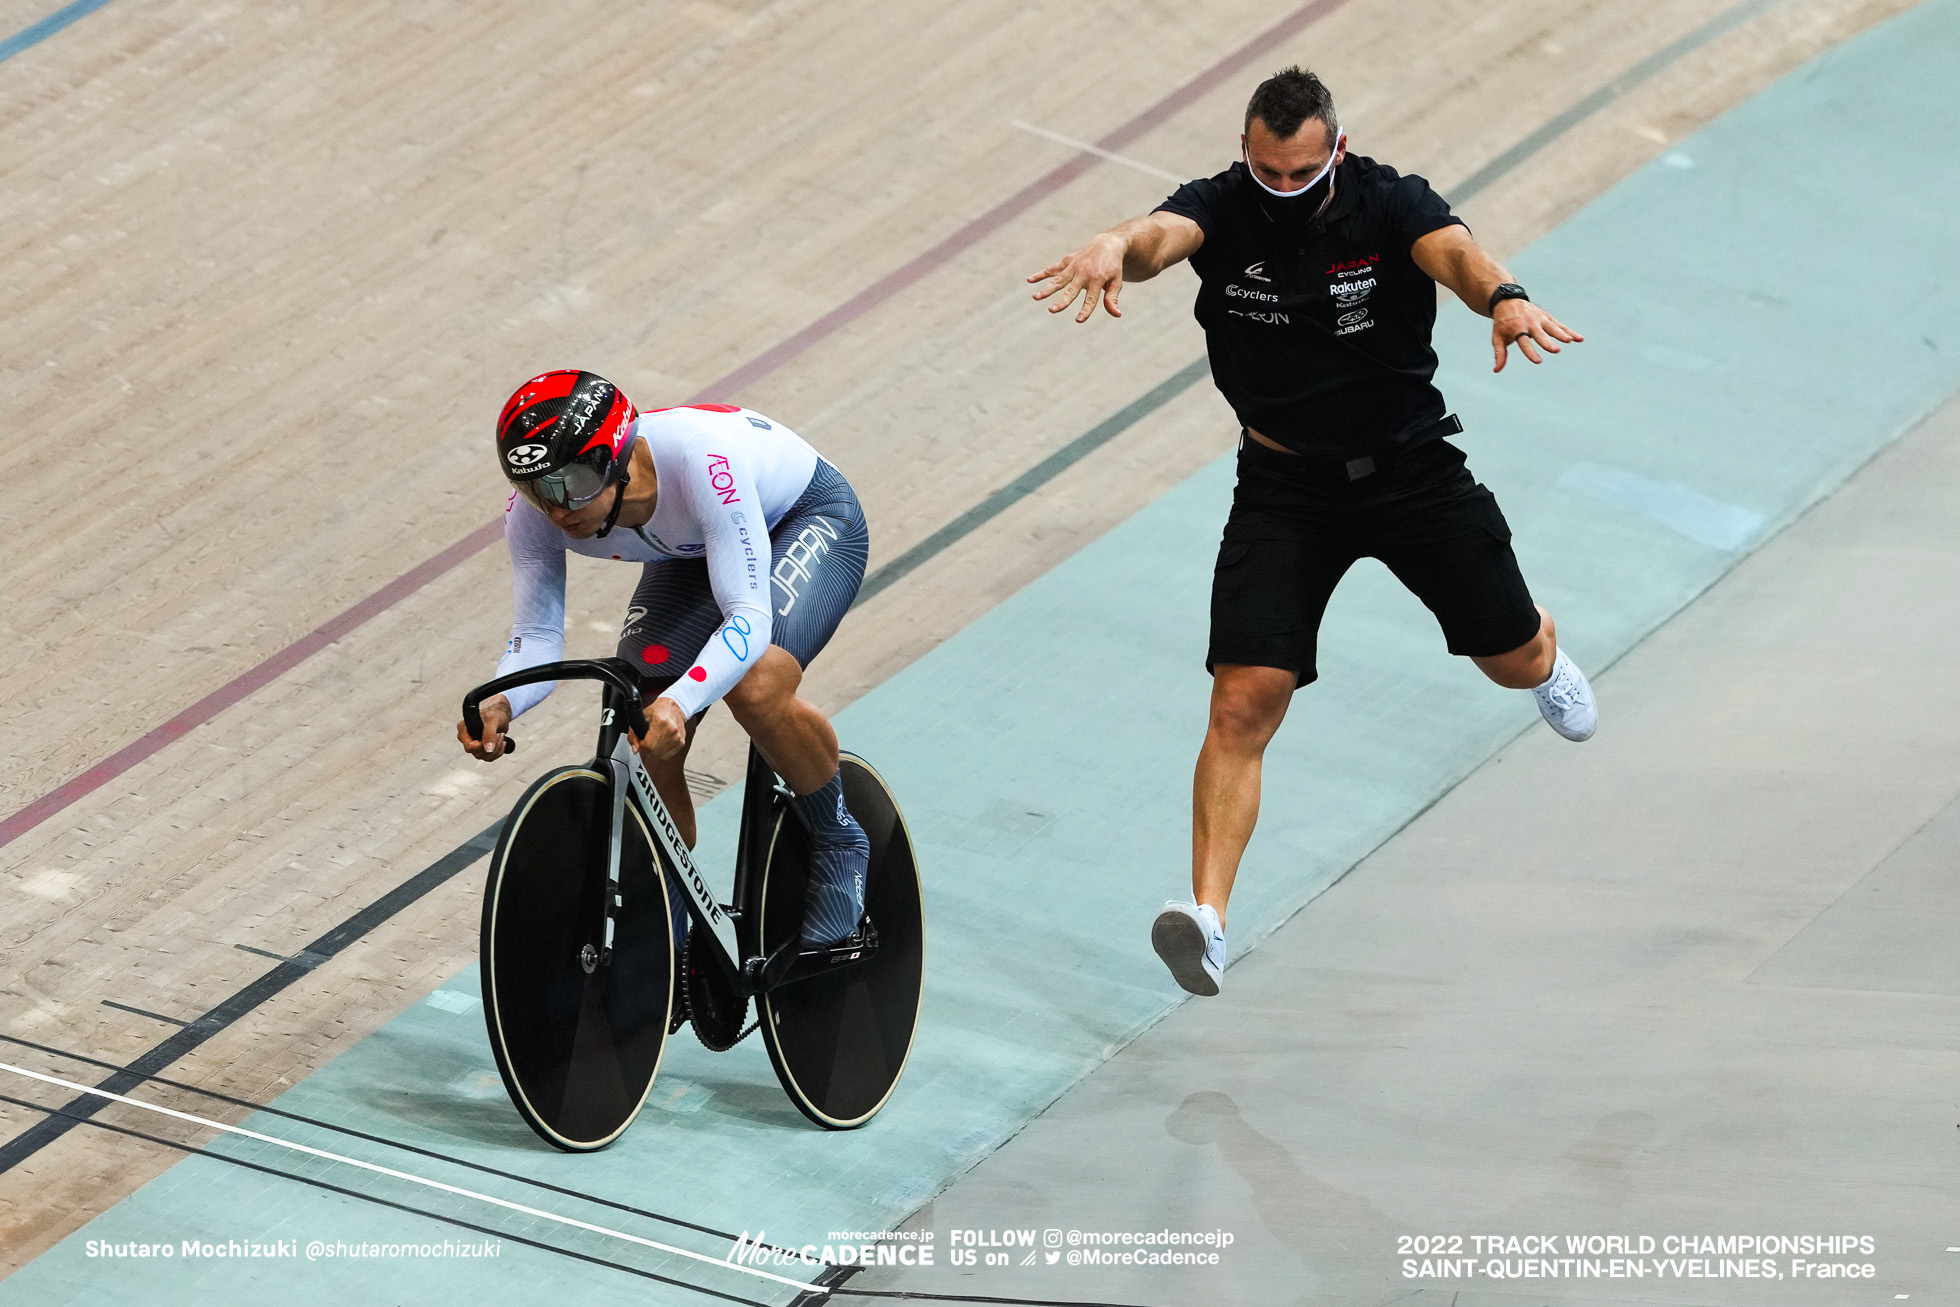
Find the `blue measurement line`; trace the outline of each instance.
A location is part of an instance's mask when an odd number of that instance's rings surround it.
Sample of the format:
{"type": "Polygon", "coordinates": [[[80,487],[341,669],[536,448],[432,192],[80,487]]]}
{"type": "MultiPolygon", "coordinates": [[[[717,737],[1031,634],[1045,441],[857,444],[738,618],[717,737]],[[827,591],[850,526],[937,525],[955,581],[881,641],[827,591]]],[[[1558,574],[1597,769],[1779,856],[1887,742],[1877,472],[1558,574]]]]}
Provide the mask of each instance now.
{"type": "Polygon", "coordinates": [[[74,0],[74,2],[0,42],[0,63],[56,34],[81,18],[105,6],[111,0],[74,0]]]}

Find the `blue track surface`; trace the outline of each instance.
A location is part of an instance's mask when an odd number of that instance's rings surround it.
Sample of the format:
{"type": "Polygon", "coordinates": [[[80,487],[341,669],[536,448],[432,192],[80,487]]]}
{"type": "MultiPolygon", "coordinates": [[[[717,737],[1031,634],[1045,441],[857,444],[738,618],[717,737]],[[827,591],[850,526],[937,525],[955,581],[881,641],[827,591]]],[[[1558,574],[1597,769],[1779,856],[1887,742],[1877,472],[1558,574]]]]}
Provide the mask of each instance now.
{"type": "MultiPolygon", "coordinates": [[[[811,1130],[785,1101],[755,1040],[719,1057],[678,1039],[642,1121],[609,1153],[572,1159],[542,1150],[502,1098],[466,973],[284,1096],[279,1105],[725,1229],[821,1243],[827,1231],[889,1227],[998,1144],[1179,999],[1146,943],[1154,909],[1185,888],[1189,771],[1204,723],[1203,623],[1211,559],[1230,493],[1230,460],[1210,466],[843,713],[839,732],[886,773],[904,798],[928,877],[929,987],[921,1039],[900,1092],[872,1128],[839,1136],[811,1130]]],[[[1597,671],[1686,604],[1734,563],[1960,386],[1960,257],[1949,232],[1960,203],[1960,0],[1933,0],[1801,69],[1645,168],[1514,261],[1522,280],[1589,340],[1546,367],[1489,375],[1485,326],[1457,309],[1442,315],[1443,387],[1466,419],[1472,465],[1503,501],[1527,575],[1580,664],[1597,671]]],[[[1273,929],[1536,716],[1527,695],[1496,690],[1445,651],[1429,615],[1377,565],[1363,564],[1338,592],[1324,628],[1320,684],[1301,695],[1268,760],[1266,806],[1233,909],[1239,951],[1273,929]]],[[[496,1261],[107,1261],[86,1256],[87,1240],[470,1238],[436,1222],[202,1158],[185,1161],[0,1286],[0,1303],[417,1300],[528,1303],[574,1291],[632,1292],[642,1301],[705,1302],[700,1296],[506,1241],[496,1261]]],[[[229,1139],[214,1150],[770,1302],[789,1296],[622,1244],[229,1139]]],[[[713,1254],[721,1241],[261,1117],[255,1127],[713,1254]]],[[[734,800],[710,806],[708,843],[727,839],[734,800]]]]}

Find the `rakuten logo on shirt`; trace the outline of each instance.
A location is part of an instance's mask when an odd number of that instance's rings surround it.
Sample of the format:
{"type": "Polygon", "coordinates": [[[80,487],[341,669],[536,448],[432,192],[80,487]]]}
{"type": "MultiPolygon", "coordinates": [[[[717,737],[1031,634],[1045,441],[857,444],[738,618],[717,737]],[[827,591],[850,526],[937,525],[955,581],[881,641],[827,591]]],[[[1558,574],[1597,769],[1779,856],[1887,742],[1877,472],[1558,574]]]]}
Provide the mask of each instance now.
{"type": "Polygon", "coordinates": [[[727,458],[718,454],[710,454],[707,461],[710,484],[722,503],[726,505],[740,502],[727,458]]]}

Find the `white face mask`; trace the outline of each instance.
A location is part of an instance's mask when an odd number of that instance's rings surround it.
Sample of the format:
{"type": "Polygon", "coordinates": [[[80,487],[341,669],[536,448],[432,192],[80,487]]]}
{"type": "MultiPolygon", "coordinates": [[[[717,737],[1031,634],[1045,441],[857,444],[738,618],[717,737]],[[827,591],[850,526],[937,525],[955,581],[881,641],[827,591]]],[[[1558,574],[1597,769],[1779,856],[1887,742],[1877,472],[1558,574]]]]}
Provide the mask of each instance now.
{"type": "MultiPolygon", "coordinates": [[[[1248,174],[1263,191],[1278,199],[1291,202],[1308,198],[1315,188],[1327,183],[1345,142],[1345,132],[1337,126],[1335,145],[1326,164],[1313,178],[1298,189],[1288,192],[1278,190],[1266,184],[1251,163],[1248,148],[1242,144],[1242,155],[1245,160],[1248,174]]],[[[1315,217],[1331,198],[1331,184],[1327,184],[1327,194],[1313,206],[1315,217]]]]}

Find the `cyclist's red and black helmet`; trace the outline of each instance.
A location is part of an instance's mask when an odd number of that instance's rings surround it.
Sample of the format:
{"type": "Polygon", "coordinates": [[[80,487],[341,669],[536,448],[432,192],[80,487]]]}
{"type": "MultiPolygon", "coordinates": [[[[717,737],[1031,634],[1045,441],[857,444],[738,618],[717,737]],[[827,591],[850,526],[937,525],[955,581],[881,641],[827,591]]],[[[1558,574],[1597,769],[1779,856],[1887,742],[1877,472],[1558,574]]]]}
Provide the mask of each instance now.
{"type": "Polygon", "coordinates": [[[518,491],[538,506],[578,507],[600,494],[614,479],[628,447],[631,427],[638,413],[628,398],[613,384],[594,373],[562,368],[526,380],[508,399],[497,422],[496,443],[502,470],[518,491]]]}

